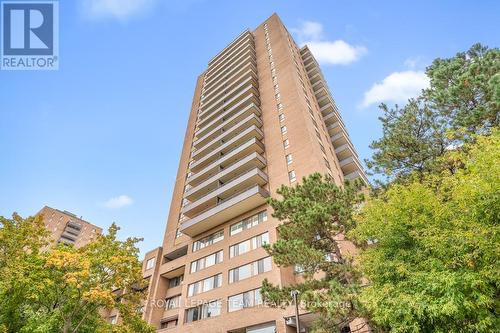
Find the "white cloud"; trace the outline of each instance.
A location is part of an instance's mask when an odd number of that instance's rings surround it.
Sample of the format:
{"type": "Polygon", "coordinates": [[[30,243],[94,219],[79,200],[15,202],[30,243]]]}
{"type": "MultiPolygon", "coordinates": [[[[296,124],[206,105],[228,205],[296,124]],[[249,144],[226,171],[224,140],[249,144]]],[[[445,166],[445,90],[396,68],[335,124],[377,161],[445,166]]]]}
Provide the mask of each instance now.
{"type": "Polygon", "coordinates": [[[349,44],[342,40],[337,40],[335,41],[312,41],[306,43],[318,62],[323,64],[342,65],[346,65],[358,60],[362,56],[367,53],[367,49],[362,46],[354,46],[349,44]]]}
{"type": "Polygon", "coordinates": [[[136,15],[143,13],[150,8],[157,0],[82,0],[83,9],[86,16],[93,18],[102,18],[109,17],[124,20],[136,15]]]}
{"type": "Polygon", "coordinates": [[[302,22],[302,26],[300,28],[296,28],[290,30],[295,33],[300,41],[309,40],[318,40],[322,37],[323,33],[323,27],[321,23],[310,21],[306,21],[302,22]]]}
{"type": "Polygon", "coordinates": [[[418,96],[422,89],[429,87],[429,79],[424,71],[419,71],[407,70],[409,71],[397,72],[392,73],[382,80],[382,82],[376,83],[364,94],[364,99],[362,103],[362,107],[366,107],[374,104],[378,104],[384,102],[404,103],[410,98],[418,96]]]}
{"type": "Polygon", "coordinates": [[[119,195],[121,196],[111,198],[104,203],[104,207],[108,208],[113,209],[121,208],[132,204],[134,200],[130,197],[126,195],[119,195]]]}
{"type": "Polygon", "coordinates": [[[301,27],[291,30],[296,34],[301,45],[307,45],[317,60],[319,62],[323,64],[340,65],[346,65],[358,60],[362,56],[367,53],[366,47],[352,45],[342,40],[335,40],[333,41],[325,40],[323,32],[323,27],[320,23],[311,21],[303,21],[301,27]]]}

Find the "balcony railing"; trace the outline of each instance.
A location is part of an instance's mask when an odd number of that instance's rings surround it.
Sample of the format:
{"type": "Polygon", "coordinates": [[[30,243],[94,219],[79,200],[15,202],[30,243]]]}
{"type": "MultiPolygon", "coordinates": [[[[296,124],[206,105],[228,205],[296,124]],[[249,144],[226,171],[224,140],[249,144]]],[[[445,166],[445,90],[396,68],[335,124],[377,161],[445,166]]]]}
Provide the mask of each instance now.
{"type": "Polygon", "coordinates": [[[267,183],[268,179],[266,174],[258,168],[254,168],[237,176],[229,181],[228,183],[219,186],[195,201],[187,205],[182,208],[182,213],[191,218],[196,216],[216,205],[220,202],[223,202],[228,199],[241,192],[245,189],[256,184],[261,185],[261,186],[267,183]]]}
{"type": "Polygon", "coordinates": [[[267,161],[259,153],[254,152],[235,163],[217,173],[196,186],[191,188],[186,192],[184,197],[188,200],[192,202],[198,199],[202,196],[205,195],[218,187],[220,183],[228,183],[232,179],[236,178],[237,176],[246,172],[251,169],[257,168],[261,169],[265,167],[267,161]]]}
{"type": "Polygon", "coordinates": [[[186,181],[188,185],[192,186],[196,186],[208,178],[242,159],[244,157],[252,153],[257,153],[262,154],[264,150],[263,144],[256,138],[252,138],[243,144],[239,146],[219,159],[197,172],[191,175],[186,181]]]}
{"type": "Polygon", "coordinates": [[[266,203],[267,196],[269,198],[269,193],[259,185],[255,185],[220,202],[216,206],[212,207],[193,218],[181,224],[181,232],[191,237],[194,237],[205,231],[209,230],[240,215],[245,212],[262,205],[266,203]]]}
{"type": "Polygon", "coordinates": [[[191,171],[195,173],[202,169],[206,165],[236,149],[245,142],[249,139],[254,138],[261,140],[263,137],[263,132],[256,126],[252,126],[247,129],[243,131],[208,154],[197,160],[191,165],[191,171]]]}
{"type": "Polygon", "coordinates": [[[192,157],[195,159],[199,159],[218,147],[222,145],[230,140],[243,131],[252,126],[262,127],[262,122],[259,116],[252,114],[230,127],[226,130],[220,132],[219,136],[215,137],[210,141],[206,141],[206,144],[193,152],[192,157]]]}
{"type": "Polygon", "coordinates": [[[243,109],[236,113],[225,117],[222,114],[222,119],[217,118],[214,122],[219,120],[219,124],[201,137],[196,136],[202,131],[196,132],[195,139],[193,142],[193,146],[195,149],[199,149],[204,146],[208,142],[215,139],[220,133],[226,131],[231,127],[247,118],[249,116],[253,115],[260,116],[261,113],[259,108],[255,104],[246,105],[243,109]]]}
{"type": "MultiPolygon", "coordinates": [[[[196,128],[195,137],[199,138],[205,135],[219,125],[222,124],[233,115],[253,104],[257,107],[260,103],[258,96],[254,94],[250,94],[245,96],[239,101],[219,114],[213,117],[209,117],[203,120],[199,120],[196,128]]],[[[260,110],[258,110],[258,111],[260,115],[260,110]]]]}

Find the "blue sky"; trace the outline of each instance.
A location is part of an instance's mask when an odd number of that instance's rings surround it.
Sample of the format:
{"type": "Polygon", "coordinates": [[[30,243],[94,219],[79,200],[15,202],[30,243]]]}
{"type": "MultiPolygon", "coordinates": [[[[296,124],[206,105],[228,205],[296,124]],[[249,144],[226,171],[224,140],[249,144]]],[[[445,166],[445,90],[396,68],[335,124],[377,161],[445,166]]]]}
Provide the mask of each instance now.
{"type": "Polygon", "coordinates": [[[499,1],[412,1],[354,1],[256,1],[66,0],[60,2],[60,69],[56,71],[0,71],[0,215],[9,216],[14,210],[23,215],[34,214],[45,205],[71,211],[104,228],[114,221],[122,227],[122,236],[143,236],[142,251],[161,245],[196,77],[205,69],[206,62],[245,28],[254,28],[274,12],[278,13],[299,43],[308,42],[312,45],[356,147],[362,159],[370,156],[369,143],[381,135],[377,104],[382,101],[401,103],[428,83],[422,71],[435,57],[449,57],[477,42],[499,47],[499,1]]]}

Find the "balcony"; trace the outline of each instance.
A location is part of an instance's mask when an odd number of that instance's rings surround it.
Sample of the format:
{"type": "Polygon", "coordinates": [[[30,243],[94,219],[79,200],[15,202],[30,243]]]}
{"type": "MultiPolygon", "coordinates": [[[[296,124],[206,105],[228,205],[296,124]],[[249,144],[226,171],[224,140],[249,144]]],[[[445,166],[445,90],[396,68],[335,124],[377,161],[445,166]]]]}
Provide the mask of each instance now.
{"type": "Polygon", "coordinates": [[[228,167],[222,170],[186,192],[184,197],[188,200],[192,202],[209,193],[218,188],[219,184],[225,184],[239,175],[256,168],[261,169],[266,165],[266,160],[258,153],[254,152],[228,167]]]}
{"type": "Polygon", "coordinates": [[[214,76],[209,78],[209,79],[205,77],[203,87],[203,93],[219,85],[222,81],[226,80],[229,75],[237,69],[249,64],[256,66],[256,56],[254,51],[249,50],[231,61],[231,63],[225,66],[224,69],[215,74],[214,76]]]}
{"type": "Polygon", "coordinates": [[[336,134],[331,137],[332,145],[336,148],[346,144],[351,144],[350,141],[350,140],[346,132],[340,131],[342,132],[340,132],[336,134]]]}
{"type": "Polygon", "coordinates": [[[327,127],[328,134],[331,136],[333,136],[339,133],[340,132],[346,132],[346,130],[342,122],[338,121],[337,121],[327,127]]]}
{"type": "Polygon", "coordinates": [[[332,125],[336,122],[340,122],[341,121],[337,113],[332,110],[332,112],[323,116],[323,120],[324,120],[326,126],[328,127],[332,125]]]}
{"type": "Polygon", "coordinates": [[[209,87],[204,86],[201,101],[205,102],[204,101],[225,89],[230,85],[234,83],[237,79],[243,76],[250,71],[257,72],[256,65],[252,62],[247,62],[237,66],[234,70],[230,70],[227,75],[225,75],[215,82],[213,86],[209,87]]]}
{"type": "Polygon", "coordinates": [[[232,84],[228,85],[225,89],[214,95],[210,98],[201,103],[201,110],[200,115],[213,108],[221,105],[224,99],[226,99],[234,95],[240,89],[244,86],[250,83],[258,87],[258,78],[256,73],[250,70],[243,75],[237,78],[232,84]]]}
{"type": "Polygon", "coordinates": [[[192,218],[212,207],[218,205],[218,202],[223,202],[229,198],[233,197],[236,194],[241,192],[245,189],[256,184],[261,185],[267,184],[268,178],[266,174],[258,168],[255,168],[251,170],[239,175],[231,180],[227,183],[217,187],[213,190],[195,201],[183,207],[181,212],[187,217],[192,218]]]}
{"type": "Polygon", "coordinates": [[[227,154],[198,172],[192,175],[187,179],[187,183],[193,187],[198,185],[215,174],[220,172],[222,169],[227,168],[231,165],[238,162],[245,157],[253,153],[261,154],[265,150],[263,145],[256,137],[251,139],[227,154]]]}
{"type": "Polygon", "coordinates": [[[231,127],[225,131],[219,132],[219,136],[215,137],[210,141],[206,141],[206,145],[203,146],[196,150],[192,153],[192,157],[197,160],[202,158],[215,149],[219,147],[232,139],[243,131],[252,126],[259,128],[263,127],[262,126],[262,122],[258,116],[254,114],[251,114],[238,123],[231,127]]]}
{"type": "MultiPolygon", "coordinates": [[[[198,121],[195,134],[195,138],[201,138],[216,127],[224,123],[228,119],[235,114],[245,109],[250,105],[254,104],[257,108],[260,103],[258,96],[254,94],[250,94],[242,98],[239,102],[235,104],[231,107],[226,109],[222,113],[218,114],[214,117],[210,117],[204,120],[198,121]]],[[[258,110],[259,116],[260,114],[260,110],[258,110]]]]}
{"type": "Polygon", "coordinates": [[[198,131],[196,134],[195,140],[193,142],[193,149],[199,149],[205,145],[209,142],[215,139],[219,134],[224,132],[228,130],[232,127],[248,118],[248,117],[253,115],[260,116],[261,112],[257,105],[252,103],[253,104],[248,105],[241,110],[235,114],[224,117],[224,115],[220,120],[217,126],[212,128],[209,132],[200,137],[196,136],[202,131],[198,131]]]}
{"type": "Polygon", "coordinates": [[[335,152],[337,157],[339,161],[342,160],[343,160],[351,156],[357,156],[357,155],[350,141],[347,143],[342,145],[335,149],[335,152]]]}
{"type": "Polygon", "coordinates": [[[344,175],[353,173],[354,172],[359,170],[361,172],[362,168],[357,157],[358,156],[353,155],[339,162],[341,168],[344,175]]]}
{"type": "Polygon", "coordinates": [[[199,123],[209,120],[213,119],[218,116],[222,112],[224,112],[231,107],[235,105],[246,98],[247,96],[251,94],[259,96],[259,92],[255,84],[251,83],[246,85],[245,87],[241,87],[235,90],[232,98],[222,100],[222,102],[218,103],[219,107],[208,110],[202,111],[204,112],[199,113],[198,118],[199,123]]]}
{"type": "Polygon", "coordinates": [[[344,175],[344,179],[347,180],[352,181],[359,178],[367,185],[369,184],[368,180],[363,172],[364,171],[358,170],[355,171],[350,173],[346,175],[344,175]]]}
{"type": "Polygon", "coordinates": [[[231,66],[240,59],[242,55],[247,54],[253,54],[255,57],[255,49],[253,43],[244,44],[239,48],[226,57],[223,61],[218,64],[214,66],[209,66],[206,75],[206,83],[209,83],[219,75],[224,72],[224,70],[231,66]]]}
{"type": "Polygon", "coordinates": [[[240,133],[234,137],[230,140],[221,145],[204,156],[194,162],[191,166],[191,172],[197,173],[203,168],[215,160],[227,154],[241,145],[245,142],[252,138],[263,139],[263,132],[257,126],[253,125],[240,133]]]}
{"type": "Polygon", "coordinates": [[[241,34],[232,42],[215,56],[208,62],[209,67],[213,67],[217,65],[217,64],[225,59],[232,53],[239,48],[241,44],[247,43],[251,41],[253,41],[253,35],[248,31],[246,31],[241,34]]]}
{"type": "Polygon", "coordinates": [[[269,193],[259,185],[255,185],[220,202],[216,206],[212,207],[195,217],[181,224],[180,231],[189,236],[194,237],[200,234],[242,214],[243,213],[266,203],[266,199],[269,197],[269,193]]]}
{"type": "Polygon", "coordinates": [[[322,99],[324,97],[329,95],[328,90],[324,86],[316,90],[315,92],[315,96],[318,101],[322,99]]]}

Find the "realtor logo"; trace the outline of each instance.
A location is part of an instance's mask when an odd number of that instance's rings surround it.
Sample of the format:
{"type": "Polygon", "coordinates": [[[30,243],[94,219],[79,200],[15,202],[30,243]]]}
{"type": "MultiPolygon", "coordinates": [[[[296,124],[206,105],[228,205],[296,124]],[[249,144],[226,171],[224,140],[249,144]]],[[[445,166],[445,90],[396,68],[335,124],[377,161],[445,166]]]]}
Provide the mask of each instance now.
{"type": "Polygon", "coordinates": [[[14,1],[0,0],[1,6],[1,60],[0,69],[5,70],[54,70],[58,69],[58,1],[14,1]]]}

